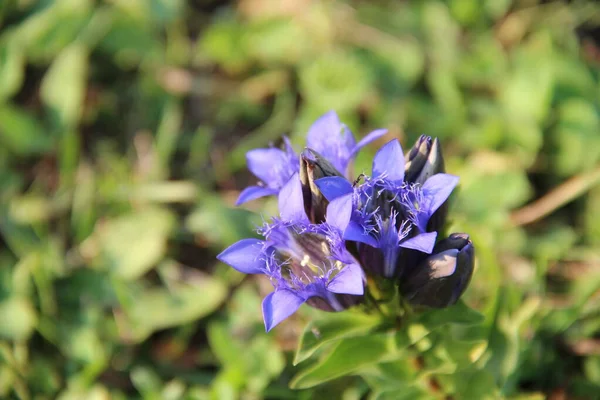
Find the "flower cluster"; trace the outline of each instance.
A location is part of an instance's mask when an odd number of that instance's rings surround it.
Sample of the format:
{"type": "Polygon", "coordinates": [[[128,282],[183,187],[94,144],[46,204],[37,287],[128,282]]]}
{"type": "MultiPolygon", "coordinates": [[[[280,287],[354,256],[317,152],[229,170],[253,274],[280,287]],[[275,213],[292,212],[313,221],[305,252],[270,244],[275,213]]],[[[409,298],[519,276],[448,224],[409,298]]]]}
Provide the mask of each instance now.
{"type": "Polygon", "coordinates": [[[474,249],[468,235],[457,232],[442,240],[437,237],[445,222],[447,210],[446,201],[458,183],[458,177],[445,173],[439,140],[422,135],[406,156],[397,140],[388,141],[374,156],[371,176],[362,174],[356,179],[351,175],[350,164],[360,148],[384,135],[387,130],[375,130],[357,143],[348,128],[342,124],[334,112],[329,112],[317,120],[308,131],[306,148],[298,156],[286,138],[283,150],[274,148],[252,150],[247,155],[249,169],[262,181],[258,185],[247,188],[240,195],[237,205],[266,195],[277,195],[280,215],[257,230],[264,239],[243,239],[225,250],[217,257],[240,272],[251,274],[263,274],[269,277],[275,290],[264,299],[262,307],[267,331],[292,314],[304,303],[328,311],[340,311],[361,302],[365,294],[367,279],[393,281],[406,301],[414,306],[445,307],[455,303],[467,287],[473,271],[474,249]]]}

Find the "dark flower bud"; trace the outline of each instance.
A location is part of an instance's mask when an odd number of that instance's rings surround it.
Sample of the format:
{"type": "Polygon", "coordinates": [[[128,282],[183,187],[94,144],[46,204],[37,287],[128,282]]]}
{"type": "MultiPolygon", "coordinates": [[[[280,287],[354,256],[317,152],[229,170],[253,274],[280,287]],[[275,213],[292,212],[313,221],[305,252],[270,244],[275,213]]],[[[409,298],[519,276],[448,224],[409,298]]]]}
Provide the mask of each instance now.
{"type": "Polygon", "coordinates": [[[315,181],[321,178],[333,176],[343,176],[331,163],[315,151],[309,148],[305,148],[300,157],[300,178],[304,200],[305,211],[311,222],[316,223],[320,223],[324,221],[328,202],[316,184],[315,181]]]}
{"type": "MultiPolygon", "coordinates": [[[[437,138],[433,139],[425,135],[421,135],[406,157],[405,168],[405,182],[423,185],[426,180],[432,176],[439,173],[444,173],[445,169],[440,142],[437,138]]],[[[448,212],[448,202],[446,201],[431,217],[428,224],[427,229],[430,232],[442,230],[445,224],[448,212]]]]}
{"type": "Polygon", "coordinates": [[[461,233],[453,233],[448,238],[441,241],[436,245],[431,256],[422,261],[416,268],[403,276],[400,282],[400,291],[406,301],[415,306],[423,306],[435,308],[443,308],[455,304],[467,287],[470,281],[474,266],[474,247],[467,234],[461,233]]]}
{"type": "Polygon", "coordinates": [[[440,144],[437,138],[433,139],[425,135],[421,135],[406,157],[405,168],[405,182],[422,184],[430,177],[436,174],[445,172],[444,163],[440,144]]]}

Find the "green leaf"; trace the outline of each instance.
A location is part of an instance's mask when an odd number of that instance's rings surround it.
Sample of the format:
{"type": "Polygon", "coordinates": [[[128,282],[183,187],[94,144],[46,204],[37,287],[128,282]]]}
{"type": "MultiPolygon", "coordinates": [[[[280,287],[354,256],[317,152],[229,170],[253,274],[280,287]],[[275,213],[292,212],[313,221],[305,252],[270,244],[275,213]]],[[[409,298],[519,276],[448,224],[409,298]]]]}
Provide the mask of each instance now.
{"type": "Polygon", "coordinates": [[[470,177],[471,181],[463,184],[456,198],[456,208],[464,211],[473,222],[489,222],[490,219],[496,216],[503,211],[513,208],[522,204],[529,198],[531,191],[531,187],[526,175],[522,169],[517,171],[506,171],[492,172],[474,171],[470,177]]]}
{"type": "MultiPolygon", "coordinates": [[[[111,9],[110,18],[110,28],[99,44],[102,51],[110,55],[121,68],[128,69],[134,68],[139,64],[141,60],[148,60],[164,62],[162,58],[164,49],[160,47],[160,43],[154,29],[155,27],[148,17],[150,13],[143,9],[129,10],[125,6],[120,8],[115,7],[111,9]]],[[[124,5],[127,3],[119,3],[124,5]]]]}
{"type": "Polygon", "coordinates": [[[433,400],[439,398],[431,394],[427,393],[425,389],[414,385],[412,386],[408,386],[398,389],[393,390],[375,391],[369,398],[369,400],[433,400]]]}
{"type": "Polygon", "coordinates": [[[255,235],[254,229],[256,226],[256,215],[246,210],[228,207],[218,196],[206,196],[199,207],[187,217],[185,224],[188,229],[193,232],[202,234],[211,244],[222,246],[233,243],[243,238],[255,235]]]}
{"type": "Polygon", "coordinates": [[[206,30],[198,44],[198,52],[203,56],[214,62],[219,64],[228,71],[232,73],[239,73],[247,68],[249,63],[248,50],[243,41],[244,35],[244,31],[243,27],[238,21],[232,20],[224,20],[215,23],[206,30]]]}
{"type": "Polygon", "coordinates": [[[315,386],[321,383],[343,376],[352,374],[361,368],[370,365],[398,356],[398,350],[392,333],[380,333],[367,336],[346,338],[340,341],[334,349],[320,361],[314,365],[296,375],[290,383],[290,387],[294,389],[303,389],[315,386]]]}
{"type": "Polygon", "coordinates": [[[381,363],[364,368],[359,371],[359,375],[367,382],[374,392],[395,392],[399,390],[407,390],[410,392],[418,382],[419,368],[414,356],[408,353],[405,357],[401,357],[394,361],[381,363]]]}
{"type": "Polygon", "coordinates": [[[326,318],[319,319],[309,322],[305,328],[299,340],[293,364],[296,365],[308,358],[323,345],[347,338],[366,334],[372,330],[382,322],[379,316],[347,311],[342,313],[332,314],[328,314],[326,318]]]}
{"type": "Polygon", "coordinates": [[[270,64],[292,64],[297,63],[309,48],[310,43],[306,42],[306,34],[294,19],[264,19],[256,22],[250,25],[245,35],[245,46],[250,55],[263,63],[270,64]]]}
{"type": "Polygon", "coordinates": [[[0,143],[11,151],[19,155],[27,155],[43,153],[52,149],[53,141],[51,135],[43,130],[44,129],[33,116],[20,109],[8,104],[0,105],[0,143]]]}
{"type": "Polygon", "coordinates": [[[100,249],[98,262],[102,265],[109,268],[117,277],[128,280],[136,279],[145,273],[161,260],[166,250],[166,243],[174,222],[171,213],[161,208],[147,208],[133,213],[121,216],[98,225],[95,233],[100,249]]]}
{"type": "Polygon", "coordinates": [[[432,331],[448,324],[467,325],[474,325],[483,323],[485,316],[464,304],[464,302],[460,301],[453,306],[442,309],[429,311],[424,313],[417,318],[416,322],[423,325],[427,330],[432,331]]]}
{"type": "Polygon", "coordinates": [[[356,57],[350,53],[334,52],[317,58],[300,70],[299,75],[301,91],[306,100],[322,110],[333,109],[342,113],[353,109],[362,103],[372,85],[371,71],[356,57]]]}
{"type": "Polygon", "coordinates": [[[19,47],[15,40],[10,40],[0,45],[0,103],[11,97],[13,95],[19,90],[22,84],[25,70],[25,60],[22,52],[22,48],[19,47]]]}
{"type": "Polygon", "coordinates": [[[4,321],[0,325],[0,338],[17,341],[25,340],[29,338],[33,332],[37,324],[37,315],[35,310],[28,299],[24,297],[13,296],[0,302],[0,321],[4,321]]]}
{"type": "Polygon", "coordinates": [[[553,155],[554,163],[554,168],[561,176],[568,176],[594,167],[600,159],[600,137],[597,133],[600,129],[600,114],[592,103],[578,98],[568,100],[561,104],[558,110],[559,121],[552,133],[556,149],[553,155]]]}
{"type": "Polygon", "coordinates": [[[128,318],[123,334],[137,341],[142,341],[154,331],[191,322],[210,314],[219,307],[225,298],[227,291],[226,287],[220,280],[203,275],[197,278],[187,279],[186,283],[171,285],[168,289],[158,288],[146,290],[132,297],[125,308],[128,318]]]}
{"type": "Polygon", "coordinates": [[[99,332],[90,325],[86,325],[69,330],[67,334],[68,338],[65,342],[66,351],[70,358],[79,362],[91,364],[96,363],[104,363],[108,361],[108,355],[106,349],[106,343],[102,341],[98,334],[99,332]]]}
{"type": "Polygon", "coordinates": [[[83,103],[85,96],[88,62],[88,51],[81,44],[73,44],[63,50],[54,61],[44,78],[41,89],[41,95],[42,99],[51,112],[59,127],[65,128],[75,126],[81,117],[83,109],[83,103]]]}
{"type": "Polygon", "coordinates": [[[521,360],[521,349],[524,344],[521,340],[521,330],[525,324],[531,323],[531,319],[539,308],[541,303],[539,298],[532,297],[522,301],[522,295],[514,288],[502,287],[498,294],[496,307],[490,315],[491,324],[490,328],[488,350],[490,358],[485,365],[486,371],[492,373],[495,379],[504,390],[509,389],[514,380],[518,378],[518,367],[521,360]]]}
{"type": "Polygon", "coordinates": [[[493,376],[490,372],[484,369],[475,369],[473,368],[467,371],[461,371],[455,375],[456,391],[457,398],[466,399],[470,399],[493,400],[498,399],[500,394],[493,376]]]}
{"type": "Polygon", "coordinates": [[[578,237],[574,229],[568,226],[558,226],[555,228],[547,231],[531,239],[529,247],[531,253],[535,255],[537,260],[542,260],[546,262],[549,260],[559,260],[566,255],[575,243],[578,237]]]}
{"type": "Polygon", "coordinates": [[[591,190],[586,200],[585,211],[584,216],[585,214],[584,224],[586,241],[597,248],[600,248],[600,185],[591,190]]]}
{"type": "Polygon", "coordinates": [[[554,78],[552,46],[551,40],[548,34],[545,32],[534,35],[525,46],[521,47],[515,57],[515,71],[503,81],[503,84],[499,87],[500,91],[499,100],[506,116],[516,121],[534,121],[539,124],[545,119],[549,112],[552,99],[552,91],[554,83],[554,78]]]}
{"type": "Polygon", "coordinates": [[[36,60],[47,60],[55,55],[75,40],[89,19],[92,9],[92,0],[61,0],[60,1],[50,2],[48,7],[40,7],[38,12],[31,13],[28,17],[11,32],[12,36],[26,51],[28,58],[36,60]]]}

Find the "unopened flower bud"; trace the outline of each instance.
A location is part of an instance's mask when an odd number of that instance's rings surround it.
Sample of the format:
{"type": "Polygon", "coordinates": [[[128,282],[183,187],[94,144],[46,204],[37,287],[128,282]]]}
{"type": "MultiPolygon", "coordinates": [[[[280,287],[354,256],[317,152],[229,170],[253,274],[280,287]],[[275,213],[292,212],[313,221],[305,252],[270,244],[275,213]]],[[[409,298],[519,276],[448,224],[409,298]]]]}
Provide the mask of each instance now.
{"type": "Polygon", "coordinates": [[[445,172],[444,163],[440,144],[437,138],[433,139],[425,135],[421,135],[406,157],[404,182],[422,184],[430,177],[436,174],[445,172]]]}
{"type": "Polygon", "coordinates": [[[315,181],[321,178],[333,176],[343,176],[331,163],[315,151],[309,148],[305,148],[300,157],[300,178],[304,200],[305,211],[311,222],[316,223],[324,222],[328,202],[316,184],[315,181]]]}
{"type": "Polygon", "coordinates": [[[404,298],[411,304],[415,306],[423,306],[435,308],[443,308],[455,304],[467,287],[470,281],[474,266],[474,247],[467,234],[461,233],[454,233],[436,245],[431,256],[422,261],[416,268],[409,273],[404,275],[400,282],[400,290],[404,298]]]}
{"type": "MultiPolygon", "coordinates": [[[[437,138],[433,139],[425,135],[421,135],[406,157],[405,168],[405,182],[423,185],[427,179],[436,174],[445,172],[445,168],[442,153],[441,146],[437,138]]],[[[442,230],[445,224],[448,211],[448,204],[446,200],[430,218],[427,228],[429,232],[442,230]]]]}

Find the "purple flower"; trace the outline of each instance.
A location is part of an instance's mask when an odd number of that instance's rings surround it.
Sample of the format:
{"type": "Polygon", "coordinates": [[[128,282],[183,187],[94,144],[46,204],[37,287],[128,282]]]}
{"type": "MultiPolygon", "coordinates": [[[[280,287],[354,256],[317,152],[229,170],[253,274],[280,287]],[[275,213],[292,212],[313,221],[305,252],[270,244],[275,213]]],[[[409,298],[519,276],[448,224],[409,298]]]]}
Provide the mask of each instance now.
{"type": "Polygon", "coordinates": [[[288,138],[284,137],[285,150],[275,148],[259,149],[251,150],[246,154],[247,164],[250,171],[261,180],[260,185],[248,187],[242,191],[236,203],[238,205],[262,197],[270,195],[276,195],[281,189],[299,169],[299,160],[297,155],[291,145],[288,138]]]}
{"type": "Polygon", "coordinates": [[[422,135],[405,158],[399,141],[393,140],[381,147],[373,159],[371,176],[362,175],[356,180],[349,176],[349,166],[360,148],[385,134],[385,130],[375,130],[357,143],[348,128],[341,123],[336,113],[332,111],[319,118],[309,129],[306,148],[299,157],[285,137],[283,149],[274,148],[253,150],[247,153],[248,168],[262,181],[257,185],[247,188],[239,195],[238,204],[267,195],[278,194],[279,216],[257,230],[263,239],[243,239],[220,253],[218,259],[243,273],[267,275],[275,290],[263,300],[262,309],[267,332],[293,313],[304,303],[328,311],[341,311],[362,301],[366,283],[365,272],[371,276],[378,288],[390,289],[390,285],[379,285],[384,280],[393,281],[407,302],[416,306],[443,307],[455,303],[467,286],[473,269],[473,247],[466,234],[454,234],[436,244],[438,233],[445,221],[448,198],[458,182],[458,177],[444,173],[444,165],[439,141],[422,135]]]}
{"type": "Polygon", "coordinates": [[[381,250],[377,262],[373,263],[373,254],[369,249],[361,248],[361,252],[367,254],[368,263],[374,272],[385,277],[397,276],[403,267],[397,268],[398,258],[402,248],[416,250],[427,254],[431,253],[437,236],[437,232],[427,232],[426,228],[430,217],[446,200],[458,182],[458,178],[448,174],[437,174],[427,180],[422,186],[418,184],[408,184],[404,182],[405,161],[401,146],[397,140],[392,140],[382,147],[375,155],[372,168],[372,178],[366,177],[364,183],[357,188],[341,177],[327,177],[315,181],[323,195],[329,200],[347,196],[352,197],[355,209],[348,227],[343,238],[365,244],[381,250]]]}
{"type": "MultiPolygon", "coordinates": [[[[384,129],[374,130],[357,143],[349,129],[341,123],[337,115],[333,110],[320,117],[310,128],[307,137],[307,147],[317,152],[342,174],[347,174],[348,166],[361,148],[385,134],[388,130],[384,129]]],[[[284,150],[273,148],[251,150],[246,155],[248,168],[261,181],[258,185],[248,187],[242,191],[237,201],[236,205],[265,196],[276,195],[289,180],[293,174],[299,171],[299,159],[288,139],[284,137],[284,150]]]]}
{"type": "Polygon", "coordinates": [[[326,159],[339,171],[344,175],[348,175],[348,166],[361,148],[373,141],[384,135],[388,131],[385,129],[380,129],[373,131],[367,135],[360,141],[357,144],[352,133],[345,125],[341,123],[337,114],[333,111],[330,111],[321,117],[310,127],[307,137],[307,147],[314,150],[326,159]]]}
{"type": "Polygon", "coordinates": [[[234,244],[222,252],[217,258],[241,272],[251,274],[263,274],[269,277],[275,290],[264,299],[262,307],[265,326],[267,331],[292,314],[304,303],[330,311],[340,311],[360,301],[364,291],[364,275],[359,264],[346,249],[343,235],[352,214],[352,203],[344,199],[332,201],[328,207],[326,221],[320,224],[311,224],[305,214],[301,186],[297,173],[281,189],[279,196],[280,217],[258,230],[266,239],[244,239],[234,244]]]}

